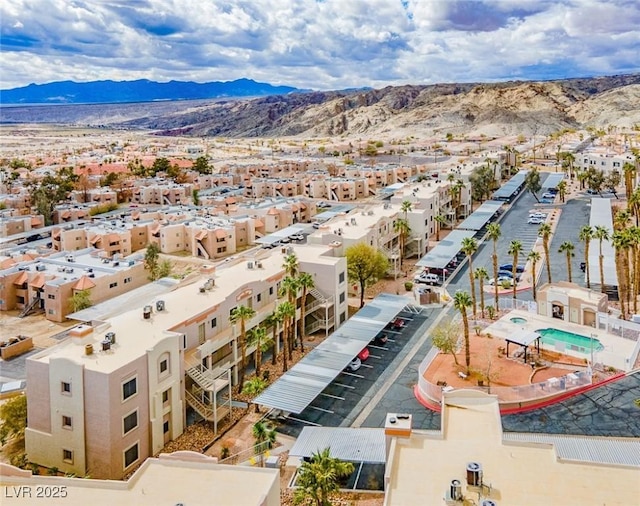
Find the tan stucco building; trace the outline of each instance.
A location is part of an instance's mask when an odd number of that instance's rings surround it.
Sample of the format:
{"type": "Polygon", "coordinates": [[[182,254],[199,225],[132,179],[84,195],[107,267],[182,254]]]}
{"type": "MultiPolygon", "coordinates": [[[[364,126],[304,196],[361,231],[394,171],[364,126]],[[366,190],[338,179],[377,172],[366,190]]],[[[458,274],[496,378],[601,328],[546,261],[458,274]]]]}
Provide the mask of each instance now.
{"type": "Polygon", "coordinates": [[[608,309],[608,296],[603,293],[581,287],[577,284],[562,281],[543,285],[537,290],[537,301],[538,315],[556,318],[569,322],[592,327],[596,326],[596,316],[597,312],[606,313],[608,309]]]}

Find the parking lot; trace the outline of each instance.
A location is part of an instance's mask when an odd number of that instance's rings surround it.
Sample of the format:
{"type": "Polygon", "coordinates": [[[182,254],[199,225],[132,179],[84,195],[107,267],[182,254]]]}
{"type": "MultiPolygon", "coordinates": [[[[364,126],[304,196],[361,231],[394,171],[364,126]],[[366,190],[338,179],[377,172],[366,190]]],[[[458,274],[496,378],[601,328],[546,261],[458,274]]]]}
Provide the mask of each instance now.
{"type": "Polygon", "coordinates": [[[341,426],[364,396],[369,392],[391,363],[416,336],[417,331],[428,318],[433,310],[424,310],[419,314],[403,311],[398,316],[404,323],[403,328],[393,328],[389,326],[383,331],[387,337],[387,343],[369,344],[369,356],[356,371],[344,371],[336,377],[334,381],[300,414],[291,414],[286,419],[280,418],[281,426],[277,429],[281,432],[295,437],[305,425],[316,426],[341,426]]]}

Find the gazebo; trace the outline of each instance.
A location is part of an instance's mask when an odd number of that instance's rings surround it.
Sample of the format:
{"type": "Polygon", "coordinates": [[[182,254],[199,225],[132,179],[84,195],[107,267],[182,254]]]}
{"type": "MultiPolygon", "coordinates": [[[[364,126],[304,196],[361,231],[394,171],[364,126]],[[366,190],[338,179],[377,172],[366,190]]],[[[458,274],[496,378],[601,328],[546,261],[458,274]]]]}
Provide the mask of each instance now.
{"type": "Polygon", "coordinates": [[[522,330],[505,339],[507,344],[506,349],[506,356],[509,357],[509,344],[512,343],[524,347],[524,363],[527,363],[527,358],[528,348],[531,344],[535,344],[535,349],[537,353],[540,353],[540,334],[534,331],[522,330]]]}

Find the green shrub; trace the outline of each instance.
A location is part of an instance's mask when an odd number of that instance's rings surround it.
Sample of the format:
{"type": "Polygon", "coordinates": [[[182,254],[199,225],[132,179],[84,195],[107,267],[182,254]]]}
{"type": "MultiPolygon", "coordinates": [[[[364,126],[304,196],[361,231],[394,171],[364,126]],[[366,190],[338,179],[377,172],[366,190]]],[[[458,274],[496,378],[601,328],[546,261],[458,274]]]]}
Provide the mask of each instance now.
{"type": "Polygon", "coordinates": [[[89,215],[94,216],[115,210],[119,207],[117,203],[110,203],[108,204],[100,204],[92,207],[89,211],[89,215]]]}
{"type": "Polygon", "coordinates": [[[404,284],[406,291],[411,291],[413,288],[413,282],[409,281],[406,281],[404,284]]]}

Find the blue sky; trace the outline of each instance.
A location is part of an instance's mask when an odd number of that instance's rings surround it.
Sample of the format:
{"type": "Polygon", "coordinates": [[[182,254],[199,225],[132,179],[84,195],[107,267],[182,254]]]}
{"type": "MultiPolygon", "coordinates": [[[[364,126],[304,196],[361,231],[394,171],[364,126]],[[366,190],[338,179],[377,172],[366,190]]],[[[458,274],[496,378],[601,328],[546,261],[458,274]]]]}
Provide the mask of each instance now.
{"type": "Polygon", "coordinates": [[[1,42],[0,89],[14,88],[34,82],[150,79],[157,80],[227,81],[245,77],[269,83],[324,90],[366,86],[379,88],[389,85],[555,78],[640,72],[640,0],[226,0],[5,0],[0,3],[1,42]]]}

